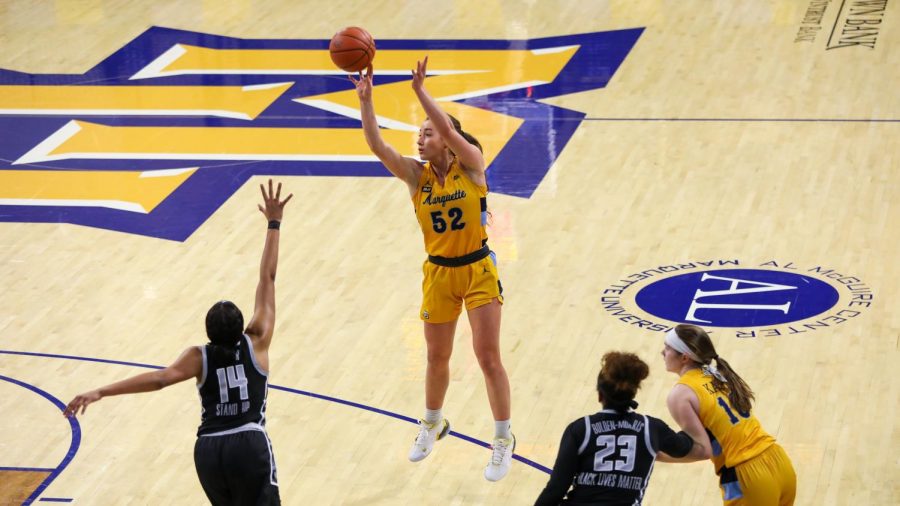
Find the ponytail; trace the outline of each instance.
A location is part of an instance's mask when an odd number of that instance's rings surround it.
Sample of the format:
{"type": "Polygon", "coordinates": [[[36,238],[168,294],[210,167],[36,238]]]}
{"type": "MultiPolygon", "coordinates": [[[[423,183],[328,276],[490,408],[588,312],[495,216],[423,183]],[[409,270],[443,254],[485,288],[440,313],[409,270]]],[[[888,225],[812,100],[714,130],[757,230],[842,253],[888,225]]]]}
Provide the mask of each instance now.
{"type": "Polygon", "coordinates": [[[755,398],[754,394],[749,386],[731,367],[726,361],[717,355],[712,358],[716,361],[718,371],[726,378],[728,384],[722,384],[718,379],[713,378],[714,387],[719,390],[727,391],[730,404],[737,410],[744,413],[749,413],[752,407],[752,402],[755,398]]]}
{"type": "Polygon", "coordinates": [[[243,334],[243,317],[241,311],[231,301],[219,301],[211,307],[206,316],[206,331],[210,342],[207,346],[208,354],[223,360],[228,360],[237,355],[240,340],[243,334]]]}
{"type": "Polygon", "coordinates": [[[207,349],[207,354],[218,362],[227,362],[236,361],[238,357],[239,342],[236,342],[231,345],[217,344],[209,343],[206,345],[207,349]]]}
{"type": "Polygon", "coordinates": [[[726,393],[730,403],[736,410],[745,413],[750,413],[755,395],[749,386],[733,369],[728,363],[718,355],[707,333],[702,328],[692,325],[682,324],[675,327],[675,331],[680,339],[687,345],[700,361],[700,365],[713,370],[712,379],[713,386],[716,391],[726,393]],[[716,361],[715,367],[711,367],[712,360],[716,361]]]}

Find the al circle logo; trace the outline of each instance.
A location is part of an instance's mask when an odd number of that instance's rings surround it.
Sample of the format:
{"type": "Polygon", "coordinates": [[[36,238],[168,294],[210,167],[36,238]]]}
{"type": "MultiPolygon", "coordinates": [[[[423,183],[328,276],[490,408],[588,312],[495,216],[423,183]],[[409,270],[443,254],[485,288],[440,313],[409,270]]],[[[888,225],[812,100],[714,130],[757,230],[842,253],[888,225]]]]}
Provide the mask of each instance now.
{"type": "Polygon", "coordinates": [[[605,311],[624,322],[651,331],[664,332],[680,322],[732,331],[740,338],[777,336],[811,332],[841,324],[858,317],[873,303],[874,294],[870,287],[857,277],[821,265],[802,267],[791,262],[781,263],[774,261],[743,265],[737,259],[692,262],[660,266],[629,275],[605,289],[601,298],[605,311]]]}
{"type": "Polygon", "coordinates": [[[815,316],[832,308],[839,301],[839,294],[836,288],[825,282],[812,277],[794,273],[759,269],[724,269],[680,274],[653,282],[644,287],[636,294],[635,301],[641,309],[655,316],[672,321],[719,327],[741,326],[751,323],[758,325],[773,325],[791,322],[815,316]]]}

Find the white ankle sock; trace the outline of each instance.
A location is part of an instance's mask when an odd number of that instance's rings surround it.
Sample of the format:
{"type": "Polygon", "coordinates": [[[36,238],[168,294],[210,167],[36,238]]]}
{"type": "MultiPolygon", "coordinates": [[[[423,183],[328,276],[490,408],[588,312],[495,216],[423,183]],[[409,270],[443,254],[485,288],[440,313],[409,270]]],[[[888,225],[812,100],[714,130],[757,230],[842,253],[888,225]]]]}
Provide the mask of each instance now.
{"type": "Polygon", "coordinates": [[[426,408],[424,420],[430,424],[435,424],[439,423],[442,419],[442,409],[432,410],[426,408]]]}
{"type": "Polygon", "coordinates": [[[504,420],[500,421],[495,421],[495,438],[511,439],[511,434],[510,429],[511,425],[510,420],[504,420]]]}

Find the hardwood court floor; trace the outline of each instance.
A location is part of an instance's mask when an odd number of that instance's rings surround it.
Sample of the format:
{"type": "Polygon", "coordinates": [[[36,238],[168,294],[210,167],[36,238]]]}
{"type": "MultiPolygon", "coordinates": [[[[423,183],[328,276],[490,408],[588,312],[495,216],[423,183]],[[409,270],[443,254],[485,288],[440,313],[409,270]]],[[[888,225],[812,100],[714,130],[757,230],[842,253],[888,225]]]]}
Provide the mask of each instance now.
{"type": "MultiPolygon", "coordinates": [[[[550,83],[556,94],[534,98],[557,109],[528,136],[493,177],[491,236],[505,290],[501,346],[510,378],[518,460],[506,480],[491,485],[481,477],[489,452],[474,442],[490,440],[492,421],[465,318],[458,327],[445,412],[460,436],[443,440],[427,460],[414,466],[405,459],[423,408],[424,342],[419,319],[422,243],[402,183],[354,167],[268,161],[245,174],[228,157],[216,167],[140,158],[135,149],[113,160],[72,150],[66,159],[13,163],[72,119],[95,139],[111,132],[88,125],[121,126],[114,114],[69,113],[36,118],[19,103],[4,102],[0,180],[0,413],[0,504],[53,499],[81,504],[204,504],[193,467],[192,449],[199,412],[194,385],[181,384],[157,393],[104,399],[71,425],[60,416],[59,406],[82,391],[173,361],[185,347],[204,343],[202,318],[211,303],[226,297],[250,312],[265,224],[256,210],[259,183],[274,174],[295,196],[284,217],[277,293],[279,313],[274,343],[268,420],[284,504],[530,505],[544,486],[563,430],[570,421],[598,409],[593,386],[603,352],[633,350],[652,366],[639,396],[641,410],[672,423],[664,401],[676,378],[663,370],[661,333],[641,328],[603,304],[604,291],[636,273],[694,262],[739,261],[744,268],[830,270],[869,290],[871,304],[854,316],[793,332],[758,325],[755,338],[738,338],[730,328],[713,332],[716,348],[756,391],[755,415],[786,449],[798,473],[798,505],[887,505],[899,498],[897,410],[900,274],[896,260],[900,201],[900,7],[894,2],[864,10],[856,1],[836,2],[774,1],[724,2],[637,0],[556,3],[530,1],[368,2],[11,0],[0,4],[0,67],[4,97],[12,96],[11,84],[34,85],[44,81],[21,74],[83,75],[153,26],[247,40],[326,40],[342,26],[363,25],[381,42],[375,68],[401,48],[425,52],[425,41],[525,40],[644,28],[617,68],[567,68],[572,93],[550,83]],[[134,210],[64,207],[80,225],[65,222],[46,193],[75,191],[65,179],[92,170],[131,172],[198,167],[197,173],[167,173],[152,184],[191,174],[185,188],[148,215],[151,225],[132,220],[134,210]],[[608,76],[607,86],[577,89],[579,76],[608,76]],[[546,165],[531,189],[522,189],[537,163],[546,165]]],[[[720,503],[711,464],[656,465],[644,504],[685,505],[720,503]]],[[[323,120],[333,114],[287,100],[310,94],[298,84],[264,121],[323,120]]],[[[96,201],[113,199],[100,178],[85,191],[96,201]]],[[[143,202],[164,191],[143,181],[132,198],[143,202]]],[[[320,94],[340,85],[305,77],[320,94]]],[[[150,61],[158,55],[135,52],[121,62],[150,61]]],[[[188,76],[185,82],[217,85],[216,77],[188,76]]],[[[396,128],[392,138],[411,143],[412,133],[396,128]]],[[[513,133],[519,124],[511,118],[495,130],[513,133]]],[[[467,113],[496,121],[484,105],[467,113]]],[[[129,84],[125,74],[95,84],[129,84]]],[[[853,296],[835,279],[843,305],[853,296]]],[[[514,101],[487,103],[499,114],[514,101]]],[[[643,318],[631,299],[621,305],[643,318]]],[[[168,129],[166,116],[147,123],[168,129]]],[[[404,78],[376,75],[376,84],[404,78]]],[[[403,107],[384,99],[378,107],[403,107]]],[[[617,49],[609,44],[594,59],[617,49]]]]}

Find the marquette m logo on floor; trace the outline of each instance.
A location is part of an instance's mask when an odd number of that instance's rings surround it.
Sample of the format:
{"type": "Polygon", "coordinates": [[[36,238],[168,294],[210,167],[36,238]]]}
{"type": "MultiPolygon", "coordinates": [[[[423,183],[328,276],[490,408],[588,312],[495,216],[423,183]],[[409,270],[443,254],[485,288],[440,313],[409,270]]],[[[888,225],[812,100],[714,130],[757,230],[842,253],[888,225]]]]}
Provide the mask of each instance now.
{"type": "Polygon", "coordinates": [[[823,265],[799,266],[791,262],[769,261],[757,264],[742,265],[739,260],[701,261],[661,266],[629,275],[604,290],[601,301],[605,311],[624,322],[651,331],[663,332],[680,322],[709,327],[725,327],[737,337],[767,337],[812,332],[844,323],[860,316],[874,301],[873,290],[857,277],[823,265]]]}
{"type": "MultiPolygon", "coordinates": [[[[368,148],[361,128],[358,100],[348,77],[330,62],[327,40],[242,39],[153,27],[84,74],[29,74],[0,68],[0,187],[0,222],[63,222],[184,241],[250,177],[258,175],[390,176],[368,148]]],[[[409,84],[414,63],[427,54],[432,94],[483,144],[491,191],[528,198],[533,193],[584,117],[584,113],[545,104],[542,99],[605,87],[637,41],[643,28],[522,40],[378,40],[374,94],[382,135],[405,156],[416,157],[414,137],[425,117],[409,84]]]]}

